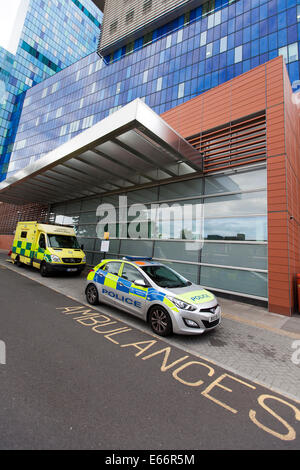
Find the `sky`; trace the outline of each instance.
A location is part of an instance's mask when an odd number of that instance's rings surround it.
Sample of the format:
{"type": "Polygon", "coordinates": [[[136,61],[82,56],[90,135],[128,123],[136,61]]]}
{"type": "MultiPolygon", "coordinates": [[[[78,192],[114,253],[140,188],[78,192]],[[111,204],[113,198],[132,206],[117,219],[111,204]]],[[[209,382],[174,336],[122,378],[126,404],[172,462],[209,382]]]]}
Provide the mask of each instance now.
{"type": "Polygon", "coordinates": [[[26,0],[7,0],[0,0],[0,46],[1,46],[15,54],[20,34],[20,19],[22,24],[24,19],[21,11],[18,16],[18,10],[22,2],[27,4],[26,0]]]}

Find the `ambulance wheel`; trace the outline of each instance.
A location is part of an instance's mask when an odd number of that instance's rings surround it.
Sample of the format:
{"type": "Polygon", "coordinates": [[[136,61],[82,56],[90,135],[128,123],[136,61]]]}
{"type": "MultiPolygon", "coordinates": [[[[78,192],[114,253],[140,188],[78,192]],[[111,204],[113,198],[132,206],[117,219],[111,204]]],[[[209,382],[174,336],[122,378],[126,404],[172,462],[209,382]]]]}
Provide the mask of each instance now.
{"type": "Polygon", "coordinates": [[[162,307],[158,305],[159,306],[156,306],[152,307],[149,313],[149,321],[153,332],[160,336],[164,336],[163,337],[171,335],[173,330],[172,325],[172,321],[167,311],[162,307]]]}
{"type": "Polygon", "coordinates": [[[86,298],[89,304],[94,305],[95,305],[99,304],[99,298],[97,289],[95,285],[93,284],[89,284],[86,289],[85,294],[86,294],[86,298]]]}
{"type": "Polygon", "coordinates": [[[15,263],[17,267],[22,267],[23,266],[23,262],[22,264],[20,260],[18,256],[15,260],[15,263]]]}
{"type": "Polygon", "coordinates": [[[46,277],[50,274],[49,273],[46,263],[42,263],[40,267],[40,273],[42,277],[46,277]]]}

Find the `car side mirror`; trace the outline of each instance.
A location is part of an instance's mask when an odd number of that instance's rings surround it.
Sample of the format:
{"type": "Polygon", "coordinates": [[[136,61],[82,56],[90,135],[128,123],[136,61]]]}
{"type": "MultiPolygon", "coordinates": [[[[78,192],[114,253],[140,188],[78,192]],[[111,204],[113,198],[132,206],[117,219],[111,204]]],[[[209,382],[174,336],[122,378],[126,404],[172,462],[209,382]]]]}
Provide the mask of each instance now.
{"type": "Polygon", "coordinates": [[[148,283],[147,285],[146,282],[142,279],[138,279],[134,281],[134,283],[136,286],[143,287],[149,287],[148,283]]]}

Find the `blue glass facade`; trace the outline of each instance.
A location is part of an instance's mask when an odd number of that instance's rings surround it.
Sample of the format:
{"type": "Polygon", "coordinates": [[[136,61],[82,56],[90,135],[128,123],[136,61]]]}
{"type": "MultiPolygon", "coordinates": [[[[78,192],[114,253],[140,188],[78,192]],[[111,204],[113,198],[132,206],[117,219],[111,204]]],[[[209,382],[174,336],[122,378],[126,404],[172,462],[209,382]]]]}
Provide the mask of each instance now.
{"type": "Polygon", "coordinates": [[[108,64],[95,53],[89,55],[31,89],[27,92],[8,172],[8,176],[21,169],[137,97],[144,99],[146,103],[159,114],[280,55],[284,56],[292,84],[299,79],[300,0],[239,0],[225,6],[219,3],[218,7],[204,15],[195,16],[191,21],[182,21],[177,30],[169,33],[108,64]]]}
{"type": "Polygon", "coordinates": [[[94,51],[97,46],[102,18],[102,14],[91,0],[53,0],[49,1],[43,0],[30,0],[24,25],[16,54],[13,55],[0,48],[0,156],[0,180],[5,178],[24,100],[24,92],[30,88],[94,51]]]}

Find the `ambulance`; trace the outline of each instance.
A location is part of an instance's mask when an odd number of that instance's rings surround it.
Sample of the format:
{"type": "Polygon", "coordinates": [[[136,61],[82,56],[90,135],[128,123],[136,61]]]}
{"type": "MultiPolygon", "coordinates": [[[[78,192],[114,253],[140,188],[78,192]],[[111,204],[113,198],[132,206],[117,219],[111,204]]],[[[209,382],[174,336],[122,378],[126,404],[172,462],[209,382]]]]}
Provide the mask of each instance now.
{"type": "Polygon", "coordinates": [[[82,247],[78,243],[73,226],[54,225],[42,223],[35,221],[29,221],[27,222],[19,222],[17,225],[10,257],[17,266],[27,265],[32,266],[40,270],[41,275],[44,277],[51,273],[62,272],[80,274],[86,266],[86,257],[82,247]]]}

